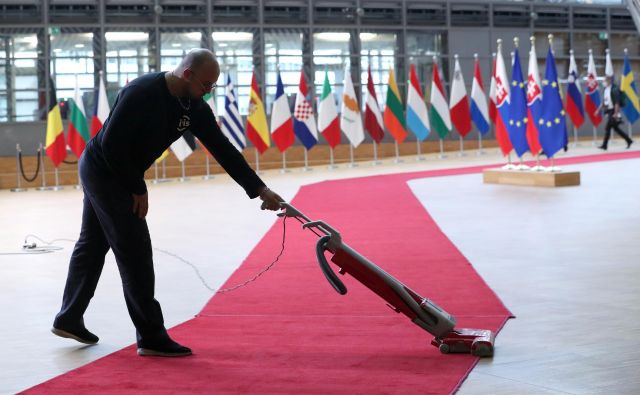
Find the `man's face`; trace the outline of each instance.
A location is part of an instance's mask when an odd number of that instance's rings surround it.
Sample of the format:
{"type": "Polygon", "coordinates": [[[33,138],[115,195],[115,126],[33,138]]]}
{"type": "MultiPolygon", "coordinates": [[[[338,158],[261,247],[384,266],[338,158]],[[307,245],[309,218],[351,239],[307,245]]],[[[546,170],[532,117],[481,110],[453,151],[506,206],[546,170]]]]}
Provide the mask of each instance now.
{"type": "Polygon", "coordinates": [[[220,69],[217,61],[212,62],[206,62],[200,65],[196,68],[190,68],[185,70],[184,75],[185,79],[189,82],[189,96],[197,99],[214,90],[220,74],[220,69]]]}

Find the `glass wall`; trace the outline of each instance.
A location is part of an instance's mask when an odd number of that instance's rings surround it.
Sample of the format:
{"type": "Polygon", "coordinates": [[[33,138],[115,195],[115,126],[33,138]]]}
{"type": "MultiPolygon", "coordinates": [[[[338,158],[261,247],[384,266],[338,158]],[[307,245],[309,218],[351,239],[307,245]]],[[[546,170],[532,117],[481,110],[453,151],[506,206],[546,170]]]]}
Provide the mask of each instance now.
{"type": "MultiPolygon", "coordinates": [[[[396,61],[398,53],[397,48],[397,35],[393,33],[384,33],[360,32],[361,54],[360,62],[361,70],[360,82],[361,84],[361,105],[364,110],[366,102],[365,101],[367,89],[368,75],[368,68],[371,67],[372,78],[377,98],[381,108],[384,108],[388,86],[389,70],[394,69],[395,76],[401,95],[403,95],[405,83],[398,77],[398,73],[396,61]]],[[[403,70],[400,75],[404,74],[403,70]]]]}
{"type": "Polygon", "coordinates": [[[435,56],[437,60],[441,79],[447,89],[449,77],[449,68],[446,51],[447,46],[446,39],[446,33],[436,32],[426,32],[408,31],[406,38],[406,45],[407,51],[406,56],[408,68],[411,63],[415,65],[418,78],[422,85],[423,91],[426,95],[431,85],[433,69],[433,57],[435,56]]]}
{"type": "Polygon", "coordinates": [[[125,85],[127,81],[149,72],[149,33],[141,31],[112,31],[105,33],[106,45],[106,67],[107,73],[106,78],[108,91],[116,91],[121,87],[125,85]]]}
{"type": "MultiPolygon", "coordinates": [[[[249,100],[251,81],[253,70],[253,49],[254,33],[246,31],[218,31],[212,33],[213,45],[213,49],[221,68],[221,73],[217,83],[221,87],[214,91],[216,99],[216,107],[220,115],[224,106],[225,88],[228,74],[230,76],[233,84],[237,99],[240,114],[244,115],[248,114],[249,100]]],[[[264,96],[264,87],[261,85],[261,92],[264,96]]]]}
{"type": "Polygon", "coordinates": [[[33,121],[39,119],[38,102],[37,51],[38,43],[37,34],[0,34],[0,121],[33,121]]]}
{"type": "MultiPolygon", "coordinates": [[[[82,92],[91,94],[94,88],[93,33],[88,32],[86,33],[67,33],[51,36],[51,56],[50,69],[53,76],[58,100],[64,100],[69,98],[73,98],[76,84],[82,92]]],[[[63,106],[62,111],[63,118],[66,118],[66,112],[63,106]]],[[[88,104],[85,100],[84,104],[86,109],[88,104]]]]}
{"type": "Polygon", "coordinates": [[[266,100],[267,112],[270,113],[273,102],[275,98],[277,79],[277,72],[279,68],[286,95],[287,93],[290,103],[294,102],[300,79],[300,72],[303,66],[303,55],[302,46],[303,34],[299,31],[278,30],[265,33],[266,88],[266,100]]]}
{"type": "Polygon", "coordinates": [[[314,82],[316,91],[315,96],[320,97],[323,87],[325,71],[328,73],[328,78],[337,101],[338,108],[340,108],[342,102],[342,98],[345,64],[350,59],[351,49],[350,51],[351,33],[344,31],[316,32],[313,36],[313,62],[315,71],[314,82]]]}
{"type": "Polygon", "coordinates": [[[203,42],[204,34],[199,31],[191,31],[187,32],[161,32],[161,47],[160,51],[161,63],[160,71],[169,71],[175,69],[186,54],[193,49],[203,48],[203,42]]]}

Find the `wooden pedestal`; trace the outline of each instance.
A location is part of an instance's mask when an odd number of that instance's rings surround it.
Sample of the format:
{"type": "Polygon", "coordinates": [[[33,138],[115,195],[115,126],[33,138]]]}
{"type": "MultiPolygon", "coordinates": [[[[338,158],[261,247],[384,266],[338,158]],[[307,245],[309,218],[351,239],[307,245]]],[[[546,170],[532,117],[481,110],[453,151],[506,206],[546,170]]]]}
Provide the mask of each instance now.
{"type": "Polygon", "coordinates": [[[484,183],[493,184],[521,185],[528,186],[554,187],[569,186],[575,186],[580,185],[580,172],[575,171],[567,172],[542,172],[514,170],[492,169],[483,170],[483,177],[484,183]]]}

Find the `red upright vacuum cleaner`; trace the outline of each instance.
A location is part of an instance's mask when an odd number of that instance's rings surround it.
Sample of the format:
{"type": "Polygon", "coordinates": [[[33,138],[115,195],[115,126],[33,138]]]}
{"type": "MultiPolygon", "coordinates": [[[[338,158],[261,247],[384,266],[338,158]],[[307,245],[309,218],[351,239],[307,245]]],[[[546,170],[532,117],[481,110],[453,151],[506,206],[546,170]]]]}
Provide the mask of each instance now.
{"type": "Polygon", "coordinates": [[[495,335],[492,331],[483,329],[455,328],[456,321],[453,317],[432,301],[423,297],[396,279],[343,242],[340,233],[335,229],[321,220],[313,221],[290,204],[282,203],[284,212],[278,215],[295,218],[303,224],[303,228],[310,230],[319,237],[316,247],[317,259],[323,274],[336,291],[342,295],[347,293],[346,287],[330,267],[325,255],[327,251],[334,255],[330,259],[338,268],[338,273],[350,275],[384,299],[395,312],[404,314],[414,323],[434,336],[430,343],[444,353],[468,353],[481,357],[493,356],[495,335]]]}

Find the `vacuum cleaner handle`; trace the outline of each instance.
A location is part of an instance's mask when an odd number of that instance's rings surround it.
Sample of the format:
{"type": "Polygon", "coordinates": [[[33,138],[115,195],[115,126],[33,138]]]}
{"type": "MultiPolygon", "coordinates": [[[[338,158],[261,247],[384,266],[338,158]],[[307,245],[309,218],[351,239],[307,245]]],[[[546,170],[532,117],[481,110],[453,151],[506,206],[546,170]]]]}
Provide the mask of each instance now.
{"type": "Polygon", "coordinates": [[[347,288],[343,283],[337,276],[330,267],[328,263],[324,254],[326,250],[326,245],[332,237],[330,235],[326,235],[319,239],[316,245],[316,253],[318,262],[322,271],[324,275],[328,281],[332,286],[339,294],[344,295],[347,293],[347,288]]]}

